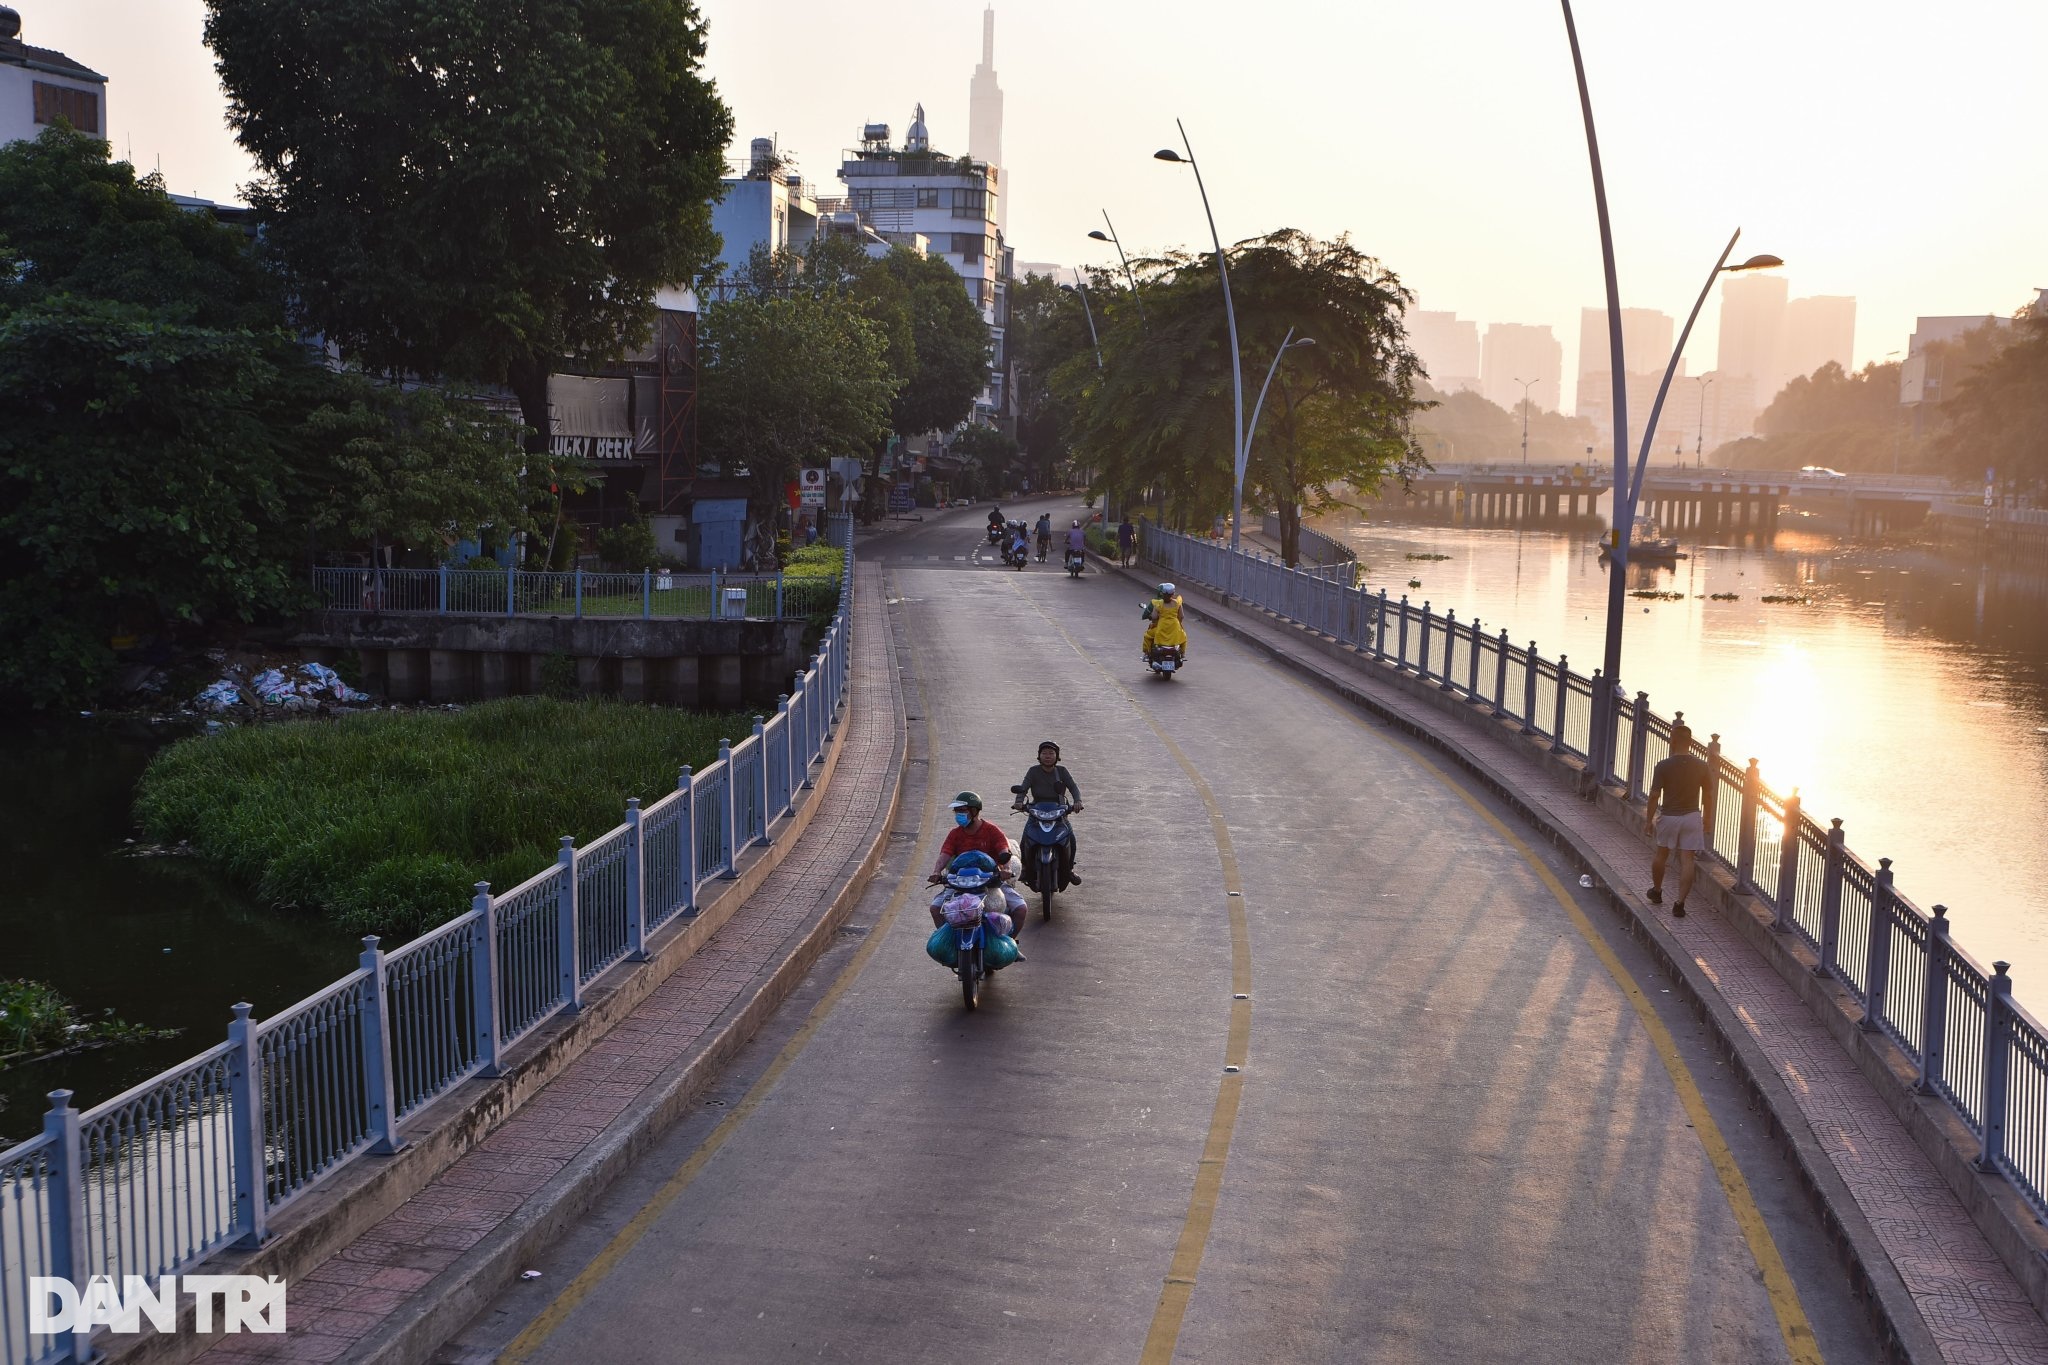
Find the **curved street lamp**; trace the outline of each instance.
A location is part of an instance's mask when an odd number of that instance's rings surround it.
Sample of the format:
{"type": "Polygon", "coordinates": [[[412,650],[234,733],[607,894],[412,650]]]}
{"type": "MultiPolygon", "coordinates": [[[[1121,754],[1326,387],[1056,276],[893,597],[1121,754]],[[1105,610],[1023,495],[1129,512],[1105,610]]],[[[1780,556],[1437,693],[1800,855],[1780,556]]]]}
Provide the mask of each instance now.
{"type": "Polygon", "coordinates": [[[1101,230],[1092,230],[1086,235],[1091,239],[1110,243],[1115,247],[1122,263],[1142,322],[1144,321],[1144,312],[1134,273],[1105,209],[1103,213],[1108,230],[1107,234],[1101,230]]]}
{"type": "Polygon", "coordinates": [[[1100,347],[1099,337],[1085,287],[1078,283],[1071,285],[1060,285],[1061,289],[1077,294],[1083,303],[1099,372],[1104,369],[1103,357],[1100,347]]]}
{"type": "Polygon", "coordinates": [[[1215,225],[1205,186],[1182,121],[1175,119],[1187,151],[1186,156],[1169,148],[1154,152],[1155,160],[1187,165],[1194,171],[1211,234],[1222,283],[1232,362],[1234,432],[1234,482],[1231,545],[1232,551],[1229,594],[1234,595],[1236,569],[1241,537],[1242,495],[1246,454],[1242,397],[1241,358],[1226,259],[1215,225]]]}
{"type": "Polygon", "coordinates": [[[1254,438],[1264,399],[1284,354],[1290,349],[1316,345],[1315,339],[1311,337],[1294,338],[1294,330],[1291,326],[1274,356],[1257,397],[1245,434],[1244,443],[1247,456],[1254,438]]]}
{"type": "Polygon", "coordinates": [[[1521,405],[1522,413],[1522,433],[1521,446],[1522,462],[1526,467],[1528,460],[1529,390],[1534,383],[1540,382],[1540,378],[1525,381],[1516,377],[1510,381],[1523,386],[1524,393],[1521,405]]]}

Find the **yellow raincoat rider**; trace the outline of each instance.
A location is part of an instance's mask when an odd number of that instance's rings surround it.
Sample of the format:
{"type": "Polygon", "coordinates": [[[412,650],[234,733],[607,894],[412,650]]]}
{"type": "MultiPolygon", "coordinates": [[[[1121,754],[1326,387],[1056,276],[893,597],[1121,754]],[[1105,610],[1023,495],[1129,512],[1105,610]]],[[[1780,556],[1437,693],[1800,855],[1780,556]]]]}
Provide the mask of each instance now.
{"type": "Polygon", "coordinates": [[[1156,597],[1143,608],[1142,615],[1150,623],[1144,633],[1142,648],[1147,658],[1155,645],[1181,648],[1184,654],[1188,639],[1183,624],[1183,602],[1173,583],[1159,583],[1156,597]]]}

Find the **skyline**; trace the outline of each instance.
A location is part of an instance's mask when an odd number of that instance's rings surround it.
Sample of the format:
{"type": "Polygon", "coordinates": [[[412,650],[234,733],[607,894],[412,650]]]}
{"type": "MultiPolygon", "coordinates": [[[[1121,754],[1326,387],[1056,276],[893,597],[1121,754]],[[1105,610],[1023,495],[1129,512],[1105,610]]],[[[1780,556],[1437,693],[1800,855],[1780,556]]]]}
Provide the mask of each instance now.
{"type": "MultiPolygon", "coordinates": [[[[1107,207],[1132,254],[1208,245],[1192,178],[1150,160],[1185,118],[1226,241],[1290,225],[1327,237],[1345,231],[1399,275],[1423,309],[1553,329],[1575,374],[1579,311],[1603,301],[1585,148],[1558,9],[1490,0],[1455,16],[1405,9],[1369,16],[1278,0],[1216,42],[1231,9],[1197,0],[1173,29],[1154,29],[1137,6],[1047,1],[998,6],[995,66],[1003,73],[1005,167],[1024,191],[1006,209],[1019,259],[1082,265],[1115,259],[1085,235],[1107,207]],[[1298,129],[1366,129],[1317,137],[1298,129]]],[[[2011,52],[2048,48],[2048,7],[1965,2],[1929,26],[1923,11],[1889,3],[1858,14],[1854,30],[1755,0],[1732,0],[1709,15],[1648,14],[1611,0],[1584,0],[1576,7],[1613,204],[1623,306],[1681,314],[1731,227],[1743,225],[1742,250],[1781,254],[1800,294],[1856,296],[1855,367],[1904,348],[1917,316],[2009,313],[2048,280],[2048,186],[2019,163],[2026,130],[2048,124],[2048,86],[1990,79],[2011,52]]],[[[832,188],[838,155],[868,119],[902,126],[921,100],[940,148],[967,148],[969,85],[981,47],[982,0],[905,0],[892,24],[818,4],[767,12],[728,0],[708,0],[708,71],[735,112],[735,147],[775,134],[811,179],[832,188]]],[[[236,200],[249,164],[226,130],[197,0],[16,0],[28,42],[57,49],[110,77],[109,134],[116,155],[163,170],[171,190],[236,200]]],[[[1719,300],[1710,303],[1687,350],[1689,370],[1710,369],[1719,343],[1719,300]]]]}

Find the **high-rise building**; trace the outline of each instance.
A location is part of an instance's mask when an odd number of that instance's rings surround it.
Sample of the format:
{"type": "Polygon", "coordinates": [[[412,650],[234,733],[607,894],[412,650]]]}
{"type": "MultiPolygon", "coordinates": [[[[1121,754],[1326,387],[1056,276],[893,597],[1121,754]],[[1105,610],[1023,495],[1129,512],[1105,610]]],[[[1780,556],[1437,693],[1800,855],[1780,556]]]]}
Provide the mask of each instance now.
{"type": "Polygon", "coordinates": [[[1481,392],[1485,398],[1503,408],[1514,411],[1523,400],[1525,380],[1529,401],[1538,409],[1556,410],[1560,402],[1562,362],[1562,347],[1549,326],[1497,323],[1488,325],[1482,344],[1481,369],[1481,392]]]}
{"type": "MultiPolygon", "coordinates": [[[[1631,441],[1639,439],[1673,347],[1674,319],[1653,309],[1625,308],[1620,311],[1631,441]]],[[[1610,441],[1613,434],[1613,393],[1608,309],[1583,308],[1581,316],[1575,413],[1592,421],[1602,442],[1610,441]]]]}
{"type": "Polygon", "coordinates": [[[45,127],[63,118],[77,130],[103,138],[108,137],[105,99],[107,78],[56,51],[27,45],[22,39],[20,16],[12,9],[0,5],[0,144],[38,137],[45,127]]]}
{"type": "Polygon", "coordinates": [[[1717,371],[1751,380],[1759,409],[1768,405],[1788,378],[1786,360],[1787,281],[1781,276],[1761,273],[1733,274],[1723,282],[1717,371]]]}
{"type": "Polygon", "coordinates": [[[1406,314],[1405,322],[1412,348],[1428,373],[1427,382],[1438,392],[1447,395],[1466,390],[1481,390],[1481,345],[1477,322],[1459,319],[1453,312],[1416,310],[1406,314]]]}
{"type": "MultiPolygon", "coordinates": [[[[995,167],[1003,166],[1002,142],[1003,93],[998,83],[993,59],[994,17],[992,6],[984,10],[982,53],[981,62],[975,67],[970,86],[968,151],[971,157],[995,167]]],[[[1007,231],[1007,192],[997,205],[997,222],[1000,229],[1007,231]]]]}
{"type": "Polygon", "coordinates": [[[1787,380],[1812,374],[1830,361],[1837,363],[1846,372],[1852,369],[1856,300],[1849,296],[1813,296],[1791,300],[1786,311],[1785,366],[1787,380]]]}

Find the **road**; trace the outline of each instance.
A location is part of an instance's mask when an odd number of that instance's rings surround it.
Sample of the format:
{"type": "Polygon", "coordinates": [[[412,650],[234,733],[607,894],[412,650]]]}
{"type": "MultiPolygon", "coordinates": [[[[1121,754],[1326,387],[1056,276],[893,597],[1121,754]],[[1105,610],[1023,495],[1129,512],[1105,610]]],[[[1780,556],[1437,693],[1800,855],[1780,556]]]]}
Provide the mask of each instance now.
{"type": "Polygon", "coordinates": [[[621,1179],[573,1234],[444,1348],[438,1360],[1207,1362],[1864,1361],[1879,1354],[1837,1259],[1758,1116],[1654,967],[1528,831],[1412,745],[1197,625],[1184,679],[1148,681],[1136,661],[1140,590],[1119,576],[988,564],[974,508],[869,543],[887,567],[898,662],[911,684],[911,783],[890,857],[836,948],[688,1120],[621,1179]],[[952,977],[926,959],[922,881],[954,789],[1006,794],[1044,737],[1057,738],[1088,799],[1077,824],[1085,881],[1021,938],[1027,960],[1002,973],[970,1016],[952,977]]]}

